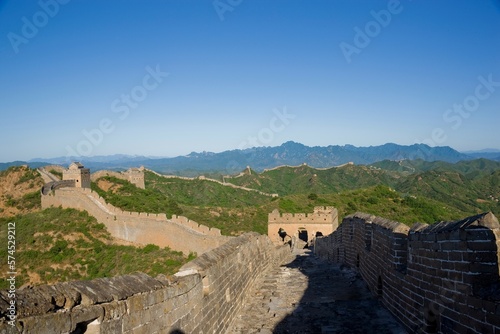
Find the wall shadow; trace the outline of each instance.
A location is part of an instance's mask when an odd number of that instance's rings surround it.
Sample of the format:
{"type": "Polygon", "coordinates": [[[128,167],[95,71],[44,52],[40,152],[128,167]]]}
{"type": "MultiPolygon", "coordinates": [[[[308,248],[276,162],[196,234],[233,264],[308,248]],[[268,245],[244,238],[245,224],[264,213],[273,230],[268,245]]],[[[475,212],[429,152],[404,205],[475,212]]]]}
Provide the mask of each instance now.
{"type": "MultiPolygon", "coordinates": [[[[382,304],[379,299],[372,295],[367,286],[358,273],[344,265],[329,263],[316,257],[310,249],[302,251],[292,262],[283,266],[298,274],[297,271],[306,276],[307,286],[299,302],[295,306],[294,310],[283,318],[274,329],[273,333],[279,334],[286,333],[379,333],[386,333],[397,334],[406,333],[402,327],[382,304]]],[[[288,289],[305,289],[294,283],[288,289]]]]}

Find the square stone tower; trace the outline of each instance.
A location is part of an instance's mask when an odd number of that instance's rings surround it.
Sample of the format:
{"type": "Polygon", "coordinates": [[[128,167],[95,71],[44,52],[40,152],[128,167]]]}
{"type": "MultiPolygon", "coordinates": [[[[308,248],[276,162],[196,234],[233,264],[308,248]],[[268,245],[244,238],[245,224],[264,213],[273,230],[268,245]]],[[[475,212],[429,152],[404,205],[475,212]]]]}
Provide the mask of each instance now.
{"type": "Polygon", "coordinates": [[[337,209],[331,206],[324,207],[318,205],[311,214],[299,213],[294,214],[290,213],[285,213],[281,214],[277,208],[268,214],[268,237],[276,244],[283,244],[283,242],[294,236],[308,243],[318,236],[325,236],[330,234],[336,230],[338,226],[338,213],[337,209]]]}
{"type": "Polygon", "coordinates": [[[137,186],[138,188],[145,189],[145,181],[144,170],[144,166],[139,167],[141,168],[131,168],[125,172],[123,173],[126,175],[129,182],[137,186]]]}
{"type": "Polygon", "coordinates": [[[86,168],[79,162],[74,162],[69,165],[69,168],[63,171],[63,180],[75,180],[75,187],[82,188],[90,188],[91,179],[90,178],[90,169],[86,168]]]}

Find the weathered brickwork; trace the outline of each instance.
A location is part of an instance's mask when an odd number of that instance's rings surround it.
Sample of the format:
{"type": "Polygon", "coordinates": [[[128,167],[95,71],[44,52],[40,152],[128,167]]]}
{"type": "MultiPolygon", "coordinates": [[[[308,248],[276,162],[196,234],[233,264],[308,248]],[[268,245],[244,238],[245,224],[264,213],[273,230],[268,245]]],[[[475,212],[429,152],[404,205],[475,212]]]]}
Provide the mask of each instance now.
{"type": "Polygon", "coordinates": [[[444,222],[429,226],[425,224],[418,224],[410,229],[402,224],[366,214],[356,213],[345,218],[337,230],[331,235],[317,239],[315,243],[315,253],[319,256],[335,262],[343,263],[358,270],[372,291],[379,296],[385,305],[407,328],[412,333],[500,333],[500,285],[499,274],[500,226],[496,217],[490,213],[482,214],[454,222],[444,222]]]}
{"type": "Polygon", "coordinates": [[[53,190],[46,185],[43,189],[41,198],[42,208],[62,206],[64,208],[73,208],[86,211],[101,223],[105,224],[109,232],[116,238],[142,245],[155,244],[161,247],[167,247],[187,254],[191,252],[201,254],[219,246],[228,241],[232,237],[222,236],[219,229],[204,226],[181,216],[174,216],[169,220],[165,214],[153,214],[123,211],[109,204],[95,192],[87,188],[62,188],[53,190]]]}
{"type": "Polygon", "coordinates": [[[63,283],[54,285],[20,289],[17,293],[18,308],[17,312],[18,318],[15,329],[6,323],[7,298],[6,291],[0,291],[0,333],[50,334],[67,333],[171,333],[176,331],[184,333],[224,333],[242,307],[243,298],[253,286],[257,278],[271,266],[276,266],[290,259],[290,250],[288,246],[275,247],[267,237],[252,233],[248,233],[232,239],[222,246],[204,254],[182,267],[172,280],[168,280],[162,275],[154,278],[142,273],[111,278],[63,283]]]}

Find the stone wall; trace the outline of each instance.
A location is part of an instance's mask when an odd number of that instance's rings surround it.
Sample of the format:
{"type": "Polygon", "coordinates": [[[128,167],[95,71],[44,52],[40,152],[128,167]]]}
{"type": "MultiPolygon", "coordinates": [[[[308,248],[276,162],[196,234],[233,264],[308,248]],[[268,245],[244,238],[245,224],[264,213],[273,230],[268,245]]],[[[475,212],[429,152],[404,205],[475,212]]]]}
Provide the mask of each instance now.
{"type": "Polygon", "coordinates": [[[57,175],[52,174],[50,171],[53,171],[58,172],[62,174],[64,172],[65,168],[59,165],[49,165],[41,167],[37,169],[40,174],[46,183],[54,181],[58,181],[62,179],[57,175]]]}
{"type": "Polygon", "coordinates": [[[279,236],[278,232],[280,228],[285,230],[289,237],[299,237],[299,231],[307,231],[307,240],[303,240],[308,242],[314,239],[318,233],[325,235],[331,234],[338,227],[338,213],[336,208],[329,206],[325,207],[321,206],[314,207],[313,213],[298,213],[294,214],[290,213],[284,213],[282,214],[276,209],[268,215],[268,237],[276,244],[282,244],[284,240],[279,236]]]}
{"type": "Polygon", "coordinates": [[[372,291],[379,296],[387,308],[413,333],[500,333],[500,285],[499,274],[500,226],[495,216],[489,213],[471,217],[455,222],[443,222],[435,225],[417,224],[411,229],[405,225],[362,213],[356,213],[345,218],[337,230],[329,236],[316,239],[315,246],[315,253],[322,258],[341,263],[357,269],[372,291]]]}
{"type": "Polygon", "coordinates": [[[50,286],[40,286],[32,288],[24,288],[17,291],[17,315],[16,328],[11,327],[6,321],[7,300],[6,291],[0,291],[0,333],[52,334],[67,333],[120,333],[124,334],[141,333],[222,333],[228,328],[241,307],[243,298],[253,286],[257,277],[271,266],[280,264],[290,257],[290,250],[288,246],[277,247],[265,236],[254,233],[249,233],[232,239],[222,246],[204,254],[183,266],[173,279],[167,279],[161,275],[155,278],[142,273],[111,278],[63,283],[50,286]]]}
{"type": "Polygon", "coordinates": [[[107,170],[103,170],[97,171],[91,174],[91,181],[96,182],[100,177],[110,176],[127,181],[135,185],[141,189],[145,189],[145,184],[144,167],[138,168],[131,168],[126,171],[122,172],[111,171],[107,170]]]}
{"type": "Polygon", "coordinates": [[[82,188],[61,188],[42,195],[42,208],[62,206],[64,208],[73,208],[86,211],[100,222],[104,224],[113,237],[142,245],[155,244],[161,247],[169,247],[174,250],[181,251],[185,253],[193,252],[201,254],[219,246],[228,241],[232,237],[222,236],[219,229],[206,227],[184,217],[174,216],[168,220],[165,214],[153,214],[123,211],[105,202],[103,198],[90,189],[82,188]]]}
{"type": "Polygon", "coordinates": [[[228,182],[221,182],[221,181],[206,177],[201,175],[195,178],[185,177],[174,175],[164,175],[156,172],[152,170],[146,169],[147,170],[161,177],[173,179],[190,180],[188,181],[197,180],[202,180],[216,183],[220,185],[233,188],[247,191],[251,192],[255,192],[265,196],[275,197],[279,197],[279,195],[275,193],[272,194],[263,192],[259,190],[245,187],[236,185],[232,183],[228,182]]]}

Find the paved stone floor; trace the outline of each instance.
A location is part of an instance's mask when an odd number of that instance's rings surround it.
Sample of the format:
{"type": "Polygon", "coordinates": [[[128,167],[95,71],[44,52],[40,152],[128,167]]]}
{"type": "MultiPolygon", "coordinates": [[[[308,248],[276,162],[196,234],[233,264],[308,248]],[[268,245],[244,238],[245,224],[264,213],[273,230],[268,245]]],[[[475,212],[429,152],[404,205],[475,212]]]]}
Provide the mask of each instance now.
{"type": "Polygon", "coordinates": [[[273,269],[261,277],[257,287],[246,300],[241,313],[236,319],[228,333],[357,333],[384,333],[397,334],[406,333],[403,328],[371,293],[366,285],[356,273],[337,264],[326,263],[315,256],[308,250],[300,250],[292,262],[273,269]]]}

